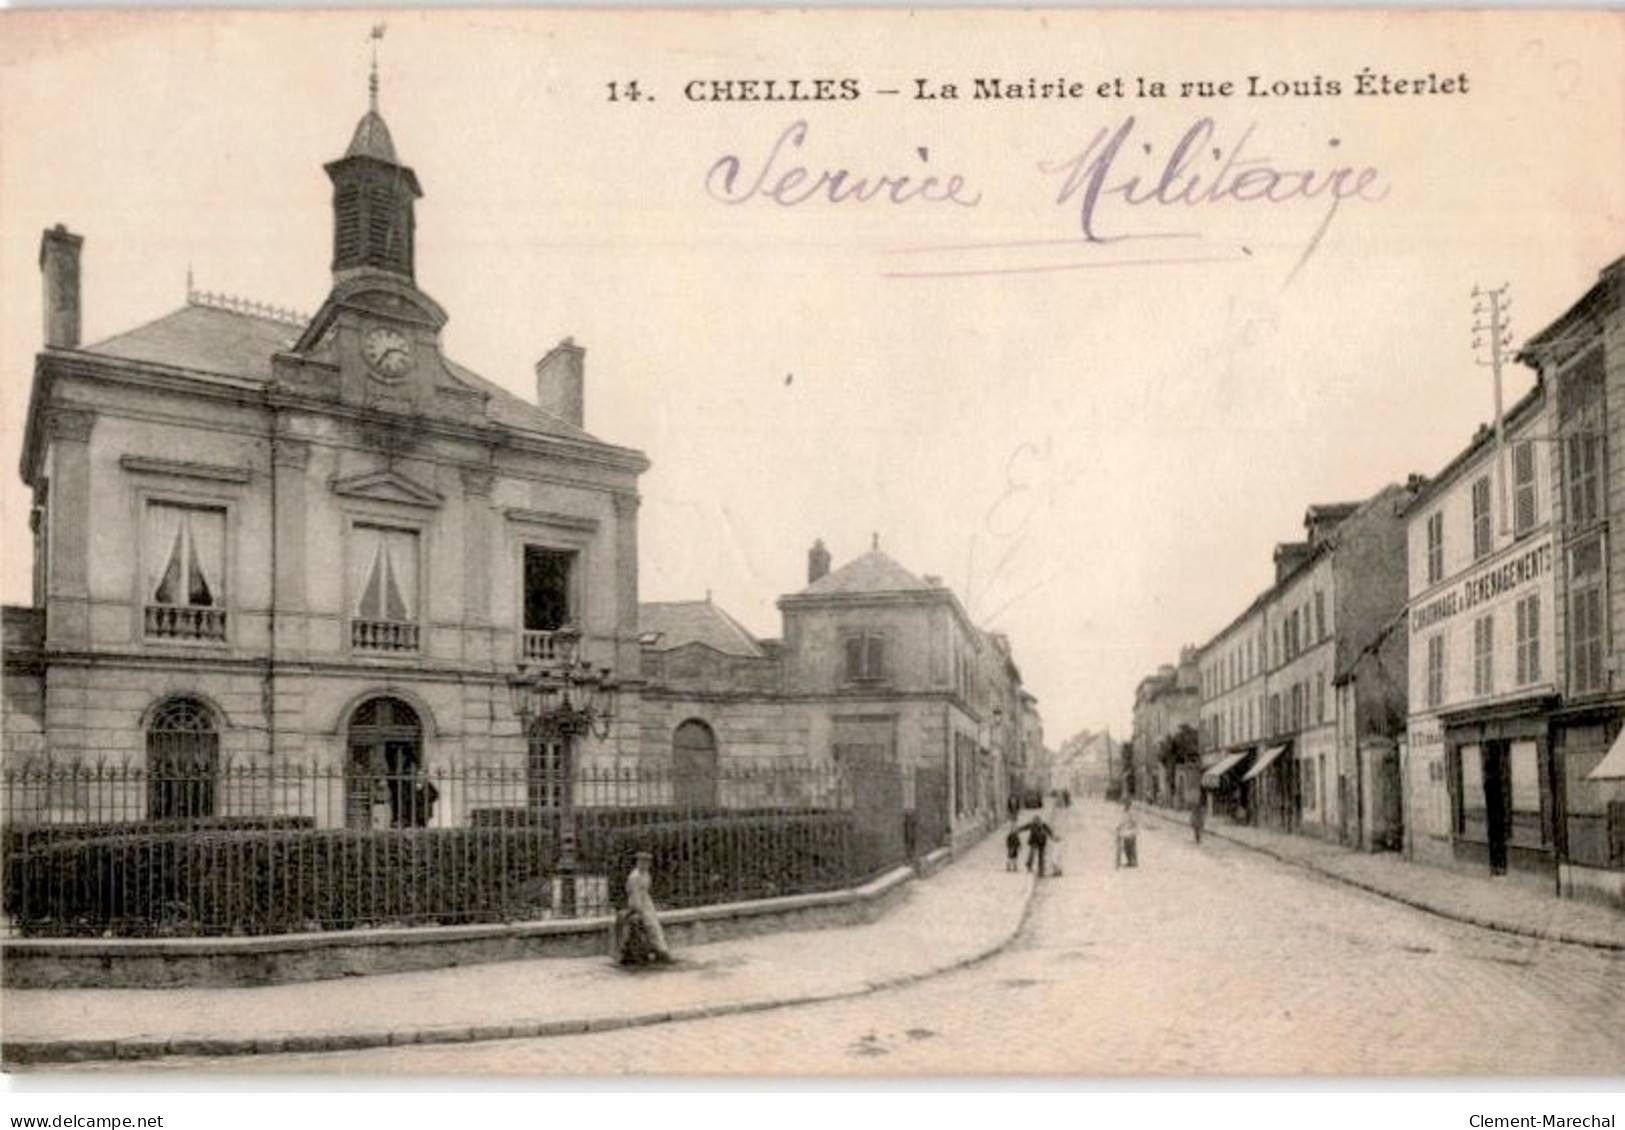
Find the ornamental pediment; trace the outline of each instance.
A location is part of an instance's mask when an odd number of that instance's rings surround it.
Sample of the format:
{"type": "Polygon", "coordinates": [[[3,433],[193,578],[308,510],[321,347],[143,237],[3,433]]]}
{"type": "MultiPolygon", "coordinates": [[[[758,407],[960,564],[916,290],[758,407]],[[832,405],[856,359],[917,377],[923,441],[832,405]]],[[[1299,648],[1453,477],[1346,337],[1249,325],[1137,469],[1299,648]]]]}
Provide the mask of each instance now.
{"type": "Polygon", "coordinates": [[[444,499],[439,492],[393,469],[385,469],[332,480],[331,489],[335,494],[349,498],[433,508],[440,506],[444,499]]]}

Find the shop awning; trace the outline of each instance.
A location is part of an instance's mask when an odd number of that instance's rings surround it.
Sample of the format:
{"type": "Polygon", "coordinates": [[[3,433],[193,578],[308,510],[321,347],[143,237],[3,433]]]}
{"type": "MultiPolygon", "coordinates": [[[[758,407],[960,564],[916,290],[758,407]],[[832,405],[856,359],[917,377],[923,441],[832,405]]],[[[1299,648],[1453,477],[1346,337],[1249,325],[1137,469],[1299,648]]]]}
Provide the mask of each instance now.
{"type": "Polygon", "coordinates": [[[1586,780],[1602,780],[1625,779],[1625,731],[1623,729],[1601,762],[1586,776],[1586,780]]]}
{"type": "Polygon", "coordinates": [[[1285,745],[1269,748],[1248,771],[1243,777],[1244,781],[1253,779],[1262,773],[1276,759],[1286,751],[1285,745]]]}
{"type": "Polygon", "coordinates": [[[1250,755],[1251,751],[1244,751],[1224,757],[1202,773],[1202,782],[1205,787],[1216,788],[1221,782],[1223,776],[1232,770],[1244,759],[1250,755]]]}

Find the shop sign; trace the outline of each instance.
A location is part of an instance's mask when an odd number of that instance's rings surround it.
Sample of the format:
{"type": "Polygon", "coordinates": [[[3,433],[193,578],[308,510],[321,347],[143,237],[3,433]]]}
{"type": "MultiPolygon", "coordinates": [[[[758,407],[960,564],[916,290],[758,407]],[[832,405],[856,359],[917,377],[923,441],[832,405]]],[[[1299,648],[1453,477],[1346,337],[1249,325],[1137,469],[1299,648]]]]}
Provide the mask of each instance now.
{"type": "Polygon", "coordinates": [[[1413,633],[1420,633],[1453,616],[1523,587],[1551,573],[1553,558],[1552,540],[1548,539],[1508,559],[1484,569],[1411,611],[1411,629],[1413,633]]]}

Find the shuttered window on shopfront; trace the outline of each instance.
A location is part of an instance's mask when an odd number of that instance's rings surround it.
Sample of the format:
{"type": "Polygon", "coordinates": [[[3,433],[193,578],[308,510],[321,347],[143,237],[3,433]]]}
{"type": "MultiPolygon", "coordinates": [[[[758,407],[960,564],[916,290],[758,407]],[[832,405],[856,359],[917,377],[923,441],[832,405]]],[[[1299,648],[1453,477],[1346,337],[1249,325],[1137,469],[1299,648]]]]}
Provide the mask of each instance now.
{"type": "Polygon", "coordinates": [[[1570,622],[1568,626],[1570,694],[1579,694],[1605,690],[1604,645],[1602,550],[1602,536],[1594,535],[1575,545],[1570,552],[1570,622]]]}

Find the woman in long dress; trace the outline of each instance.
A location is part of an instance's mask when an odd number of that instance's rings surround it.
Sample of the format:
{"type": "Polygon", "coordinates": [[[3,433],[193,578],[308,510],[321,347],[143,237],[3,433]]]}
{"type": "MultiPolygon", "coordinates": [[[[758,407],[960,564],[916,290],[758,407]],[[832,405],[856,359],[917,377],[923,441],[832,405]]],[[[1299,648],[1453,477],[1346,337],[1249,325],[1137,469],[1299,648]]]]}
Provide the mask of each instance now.
{"type": "Polygon", "coordinates": [[[661,927],[651,893],[652,879],[650,868],[652,864],[652,854],[646,851],[636,853],[634,869],[627,876],[626,887],[628,909],[638,917],[642,924],[645,935],[661,962],[671,962],[673,958],[661,927]]]}

